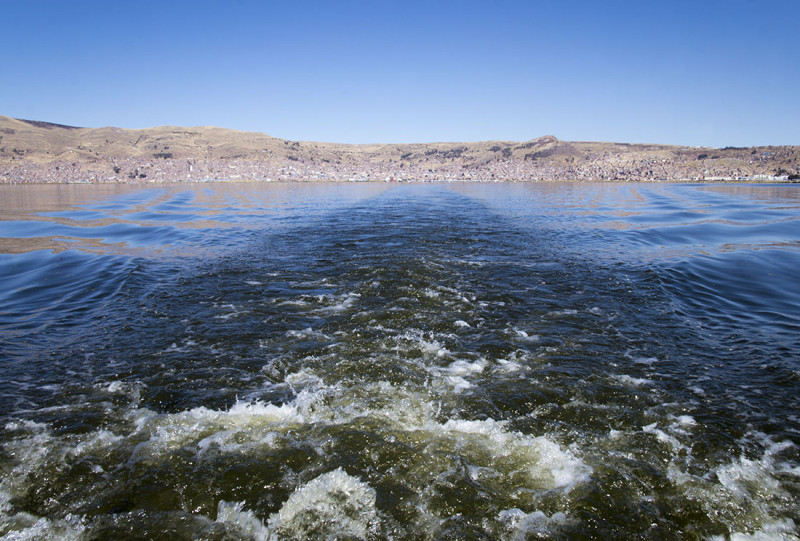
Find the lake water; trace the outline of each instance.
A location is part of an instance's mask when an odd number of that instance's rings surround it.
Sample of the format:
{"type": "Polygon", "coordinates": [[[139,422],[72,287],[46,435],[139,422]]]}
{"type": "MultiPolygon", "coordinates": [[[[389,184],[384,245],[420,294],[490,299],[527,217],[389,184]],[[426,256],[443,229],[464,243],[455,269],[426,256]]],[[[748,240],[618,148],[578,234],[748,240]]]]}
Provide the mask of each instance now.
{"type": "Polygon", "coordinates": [[[17,539],[799,539],[800,508],[800,185],[558,184],[223,184],[135,186],[0,186],[0,535],[17,539]]]}

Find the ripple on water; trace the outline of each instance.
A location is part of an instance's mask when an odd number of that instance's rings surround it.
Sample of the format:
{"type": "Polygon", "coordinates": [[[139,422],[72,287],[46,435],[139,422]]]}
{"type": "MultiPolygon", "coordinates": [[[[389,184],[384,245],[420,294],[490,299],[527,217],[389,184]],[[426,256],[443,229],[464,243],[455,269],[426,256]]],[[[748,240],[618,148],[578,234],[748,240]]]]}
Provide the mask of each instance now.
{"type": "Polygon", "coordinates": [[[768,244],[772,219],[781,243],[793,236],[791,220],[771,200],[748,216],[745,195],[684,186],[436,186],[399,187],[261,186],[144,189],[65,209],[46,208],[48,222],[29,231],[38,241],[59,228],[83,228],[125,246],[142,245],[145,253],[50,248],[0,256],[4,286],[0,314],[4,367],[0,475],[0,533],[16,538],[277,538],[432,539],[614,538],[797,539],[798,479],[797,319],[796,250],[731,248],[726,238],[745,230],[748,243],[768,244]],[[160,253],[161,247],[180,243],[205,250],[160,253]],[[608,230],[609,215],[628,228],[608,230]]]}

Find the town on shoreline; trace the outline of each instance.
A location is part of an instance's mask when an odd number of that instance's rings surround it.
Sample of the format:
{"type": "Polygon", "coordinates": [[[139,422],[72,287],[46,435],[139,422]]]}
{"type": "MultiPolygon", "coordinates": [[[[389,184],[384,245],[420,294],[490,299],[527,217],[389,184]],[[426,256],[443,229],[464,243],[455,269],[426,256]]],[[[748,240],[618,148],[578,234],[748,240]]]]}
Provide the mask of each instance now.
{"type": "Polygon", "coordinates": [[[549,135],[525,142],[494,141],[470,143],[390,144],[360,145],[289,141],[262,134],[214,128],[186,128],[166,127],[137,130],[113,128],[80,128],[0,116],[0,183],[124,183],[225,181],[252,182],[341,182],[518,181],[600,181],[791,182],[800,180],[800,146],[702,148],[646,144],[566,142],[549,135]]]}
{"type": "Polygon", "coordinates": [[[797,177],[787,174],[763,174],[747,175],[740,171],[720,170],[689,176],[683,169],[667,163],[656,163],[656,169],[645,169],[650,164],[637,164],[638,167],[620,168],[596,165],[589,167],[562,168],[551,166],[531,167],[524,162],[513,160],[498,162],[480,168],[446,165],[433,170],[423,170],[419,168],[397,169],[385,167],[325,167],[314,164],[290,164],[282,165],[246,160],[182,160],[150,161],[131,158],[117,161],[104,167],[97,164],[54,162],[46,164],[3,164],[0,168],[0,184],[89,183],[158,183],[234,181],[241,182],[488,182],[496,181],[513,182],[599,181],[626,182],[798,182],[797,177]]]}

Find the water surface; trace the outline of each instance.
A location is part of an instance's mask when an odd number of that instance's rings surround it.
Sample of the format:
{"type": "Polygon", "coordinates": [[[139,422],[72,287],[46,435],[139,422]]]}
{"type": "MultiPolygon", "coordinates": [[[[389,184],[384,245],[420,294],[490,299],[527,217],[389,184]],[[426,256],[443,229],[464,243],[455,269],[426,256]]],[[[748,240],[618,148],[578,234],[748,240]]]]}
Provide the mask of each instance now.
{"type": "Polygon", "coordinates": [[[798,539],[800,499],[800,241],[800,188],[790,185],[557,184],[436,184],[432,185],[232,184],[141,186],[0,186],[0,513],[0,533],[10,538],[165,539],[798,539]]]}

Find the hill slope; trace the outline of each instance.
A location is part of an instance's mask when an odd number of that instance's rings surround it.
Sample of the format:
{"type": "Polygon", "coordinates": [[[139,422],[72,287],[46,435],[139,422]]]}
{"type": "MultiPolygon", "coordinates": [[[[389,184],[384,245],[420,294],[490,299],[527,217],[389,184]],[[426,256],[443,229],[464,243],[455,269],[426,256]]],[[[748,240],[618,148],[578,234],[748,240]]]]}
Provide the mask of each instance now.
{"type": "Polygon", "coordinates": [[[799,147],[776,147],[704,149],[663,145],[642,145],[611,143],[565,142],[549,135],[525,142],[497,141],[454,143],[351,145],[331,143],[287,141],[263,134],[212,127],[160,127],[138,130],[114,128],[83,128],[0,116],[0,182],[103,182],[233,180],[534,180],[661,180],[724,178],[760,179],[798,174],[799,147]]]}

